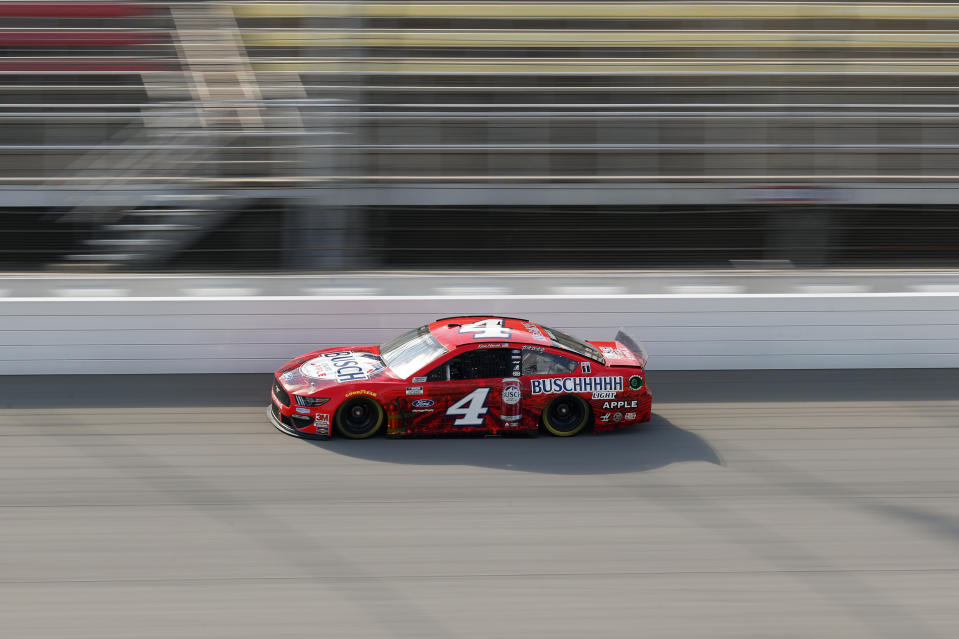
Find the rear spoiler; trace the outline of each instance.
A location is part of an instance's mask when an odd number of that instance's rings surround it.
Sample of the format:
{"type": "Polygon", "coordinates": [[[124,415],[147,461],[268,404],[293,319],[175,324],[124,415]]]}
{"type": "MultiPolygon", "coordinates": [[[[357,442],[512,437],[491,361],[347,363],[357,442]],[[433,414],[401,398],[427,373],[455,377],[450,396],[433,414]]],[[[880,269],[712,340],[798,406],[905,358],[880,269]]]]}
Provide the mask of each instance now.
{"type": "Polygon", "coordinates": [[[645,367],[646,363],[648,360],[648,355],[645,349],[641,343],[625,332],[625,330],[621,328],[617,333],[614,339],[618,342],[627,347],[640,361],[640,365],[645,367]]]}

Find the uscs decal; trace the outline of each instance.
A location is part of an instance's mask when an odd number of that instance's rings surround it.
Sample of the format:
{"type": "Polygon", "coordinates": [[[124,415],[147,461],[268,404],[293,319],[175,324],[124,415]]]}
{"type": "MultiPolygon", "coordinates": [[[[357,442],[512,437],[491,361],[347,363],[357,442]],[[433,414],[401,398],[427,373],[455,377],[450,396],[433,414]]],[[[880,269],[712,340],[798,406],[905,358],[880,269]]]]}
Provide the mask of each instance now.
{"type": "Polygon", "coordinates": [[[307,377],[321,379],[334,379],[338,382],[344,382],[368,380],[370,376],[383,368],[382,361],[375,355],[368,353],[348,351],[335,352],[323,354],[302,364],[299,369],[302,374],[307,377]]]}
{"type": "Polygon", "coordinates": [[[322,436],[330,436],[330,418],[329,414],[317,414],[314,421],[316,434],[322,436]]]}

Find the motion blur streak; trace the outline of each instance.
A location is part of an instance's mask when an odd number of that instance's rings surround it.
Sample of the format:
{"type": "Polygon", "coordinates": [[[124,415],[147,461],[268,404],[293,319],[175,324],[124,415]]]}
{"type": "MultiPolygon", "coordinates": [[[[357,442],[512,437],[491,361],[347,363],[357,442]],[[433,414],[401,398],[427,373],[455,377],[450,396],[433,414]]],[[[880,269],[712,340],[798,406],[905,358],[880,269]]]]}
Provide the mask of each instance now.
{"type": "Polygon", "coordinates": [[[658,416],[646,427],[571,441],[540,439],[334,441],[315,445],[264,430],[259,392],[270,376],[81,377],[58,398],[71,408],[34,408],[58,380],[35,385],[4,377],[6,411],[0,412],[0,509],[5,515],[0,598],[6,632],[19,636],[60,637],[70,633],[168,638],[172,633],[261,638],[265,634],[377,637],[630,636],[643,627],[662,637],[776,635],[847,637],[953,637],[959,625],[952,595],[959,579],[959,513],[952,498],[957,477],[955,371],[901,371],[892,380],[889,371],[657,373],[658,416]]]}
{"type": "Polygon", "coordinates": [[[300,269],[410,268],[725,267],[744,260],[773,260],[800,266],[958,265],[959,129],[955,115],[959,5],[946,3],[534,2],[0,2],[0,267],[63,270],[241,268],[300,269]]]}
{"type": "Polygon", "coordinates": [[[950,639],[959,636],[959,393],[959,2],[611,2],[458,0],[0,2],[0,635],[21,638],[303,637],[728,639],[795,637],[950,639]],[[646,343],[656,410],[649,424],[604,436],[306,442],[281,435],[267,421],[271,369],[321,346],[378,343],[418,324],[464,312],[528,317],[589,338],[613,337],[620,326],[646,343]]]}

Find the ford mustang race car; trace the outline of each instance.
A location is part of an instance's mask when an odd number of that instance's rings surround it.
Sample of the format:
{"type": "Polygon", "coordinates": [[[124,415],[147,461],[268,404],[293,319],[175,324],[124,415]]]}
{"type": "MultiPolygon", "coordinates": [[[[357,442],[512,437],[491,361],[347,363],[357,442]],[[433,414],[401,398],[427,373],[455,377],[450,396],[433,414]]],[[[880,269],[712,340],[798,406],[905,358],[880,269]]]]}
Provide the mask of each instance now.
{"type": "Polygon", "coordinates": [[[335,434],[352,439],[367,438],[383,430],[390,436],[451,433],[533,433],[541,429],[554,436],[574,436],[591,427],[596,432],[608,431],[650,420],[652,398],[645,380],[646,353],[637,342],[620,330],[613,341],[586,342],[524,319],[484,316],[446,317],[411,331],[378,346],[335,348],[315,351],[293,359],[274,373],[268,417],[276,428],[293,436],[326,439],[335,434]]]}

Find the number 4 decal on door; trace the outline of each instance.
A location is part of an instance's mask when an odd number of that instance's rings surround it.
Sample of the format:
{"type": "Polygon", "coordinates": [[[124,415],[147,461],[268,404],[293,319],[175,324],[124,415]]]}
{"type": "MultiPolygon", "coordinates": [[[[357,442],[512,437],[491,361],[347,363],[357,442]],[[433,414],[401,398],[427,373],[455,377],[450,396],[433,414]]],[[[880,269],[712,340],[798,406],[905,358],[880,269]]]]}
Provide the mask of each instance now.
{"type": "Polygon", "coordinates": [[[505,328],[505,322],[501,319],[486,319],[474,323],[461,326],[458,333],[473,333],[474,339],[508,339],[511,335],[511,329],[505,328]]]}
{"type": "Polygon", "coordinates": [[[449,407],[446,411],[446,415],[457,417],[452,426],[482,426],[485,422],[485,417],[489,410],[486,403],[491,388],[483,388],[476,389],[449,407]]]}

